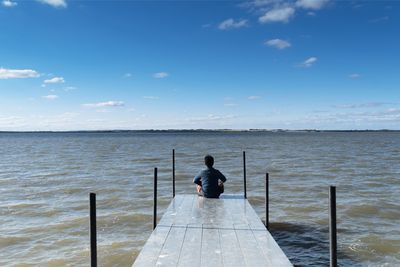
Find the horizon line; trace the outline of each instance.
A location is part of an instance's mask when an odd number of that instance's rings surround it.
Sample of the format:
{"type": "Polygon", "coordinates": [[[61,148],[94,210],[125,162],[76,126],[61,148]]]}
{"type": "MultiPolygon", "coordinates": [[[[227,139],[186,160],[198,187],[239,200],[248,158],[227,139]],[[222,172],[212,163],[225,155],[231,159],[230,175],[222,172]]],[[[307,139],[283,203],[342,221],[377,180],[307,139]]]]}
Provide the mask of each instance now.
{"type": "Polygon", "coordinates": [[[206,129],[200,128],[198,129],[114,129],[92,130],[20,130],[22,131],[16,130],[17,131],[9,130],[0,130],[0,133],[86,133],[90,133],[123,132],[400,132],[400,129],[351,129],[344,130],[346,129],[280,129],[282,128],[272,129],[253,128],[247,129],[231,129],[227,128],[217,129],[206,129]]]}

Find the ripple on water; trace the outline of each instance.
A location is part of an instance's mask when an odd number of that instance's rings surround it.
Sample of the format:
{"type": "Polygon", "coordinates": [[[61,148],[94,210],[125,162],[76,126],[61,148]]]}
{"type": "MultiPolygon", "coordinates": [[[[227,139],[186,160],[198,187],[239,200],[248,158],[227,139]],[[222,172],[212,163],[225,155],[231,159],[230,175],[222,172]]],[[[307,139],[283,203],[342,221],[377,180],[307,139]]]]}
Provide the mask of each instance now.
{"type": "Polygon", "coordinates": [[[148,214],[142,214],[138,213],[128,214],[118,213],[120,214],[108,214],[103,216],[99,216],[98,218],[98,222],[99,226],[105,225],[106,226],[118,224],[119,226],[128,224],[130,225],[134,225],[146,223],[151,222],[153,217],[150,213],[148,214]]]}
{"type": "Polygon", "coordinates": [[[383,255],[400,255],[400,240],[396,239],[391,239],[388,237],[384,237],[374,234],[372,234],[367,236],[360,239],[360,241],[367,249],[365,250],[375,253],[383,255]]]}
{"type": "Polygon", "coordinates": [[[349,208],[346,210],[346,214],[351,217],[365,217],[376,216],[379,212],[379,206],[368,204],[362,204],[360,205],[354,205],[349,208]]]}
{"type": "Polygon", "coordinates": [[[29,236],[25,235],[21,236],[15,235],[11,236],[0,236],[0,248],[4,248],[21,244],[22,243],[26,243],[32,241],[32,240],[29,236]]]}

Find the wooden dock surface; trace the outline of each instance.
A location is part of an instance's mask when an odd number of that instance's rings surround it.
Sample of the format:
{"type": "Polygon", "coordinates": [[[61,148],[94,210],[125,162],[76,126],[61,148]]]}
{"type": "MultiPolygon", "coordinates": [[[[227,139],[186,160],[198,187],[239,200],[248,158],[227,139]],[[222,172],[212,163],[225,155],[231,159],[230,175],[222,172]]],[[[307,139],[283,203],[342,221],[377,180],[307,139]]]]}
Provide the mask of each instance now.
{"type": "Polygon", "coordinates": [[[210,267],[218,266],[241,267],[245,266],[252,267],[264,266],[279,267],[286,267],[293,266],[266,228],[248,201],[241,196],[233,195],[225,195],[218,199],[208,199],[194,195],[176,195],[157,226],[146,243],[133,265],[134,267],[149,266],[210,267]]]}

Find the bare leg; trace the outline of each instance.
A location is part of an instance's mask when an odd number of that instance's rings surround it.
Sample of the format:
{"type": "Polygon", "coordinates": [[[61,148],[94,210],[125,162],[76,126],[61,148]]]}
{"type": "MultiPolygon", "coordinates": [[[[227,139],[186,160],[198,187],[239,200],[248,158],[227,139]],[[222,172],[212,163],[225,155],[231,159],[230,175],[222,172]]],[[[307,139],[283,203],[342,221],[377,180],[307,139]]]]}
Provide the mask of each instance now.
{"type": "Polygon", "coordinates": [[[196,185],[196,191],[199,196],[203,196],[202,191],[202,187],[200,185],[196,185]]]}

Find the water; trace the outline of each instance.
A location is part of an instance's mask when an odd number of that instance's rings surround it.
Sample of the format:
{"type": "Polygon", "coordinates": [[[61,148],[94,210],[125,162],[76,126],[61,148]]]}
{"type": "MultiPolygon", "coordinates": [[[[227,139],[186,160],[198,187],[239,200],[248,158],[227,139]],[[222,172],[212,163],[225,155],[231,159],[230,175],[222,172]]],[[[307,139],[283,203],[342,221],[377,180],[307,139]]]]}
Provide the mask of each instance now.
{"type": "Polygon", "coordinates": [[[171,149],[176,148],[177,180],[177,193],[193,193],[192,177],[202,168],[202,158],[208,152],[216,158],[215,167],[222,171],[229,180],[225,188],[226,193],[242,193],[242,150],[246,150],[248,175],[248,197],[260,216],[264,218],[263,204],[265,170],[270,173],[270,206],[271,232],[292,262],[298,266],[327,266],[329,257],[328,232],[328,185],[337,185],[339,262],[340,266],[400,266],[400,133],[386,132],[350,133],[252,133],[24,133],[0,133],[0,266],[89,266],[88,207],[88,192],[97,192],[98,236],[99,266],[130,266],[152,231],[152,178],[154,166],[159,168],[159,207],[160,215],[166,209],[172,195],[171,176],[171,149]]]}

